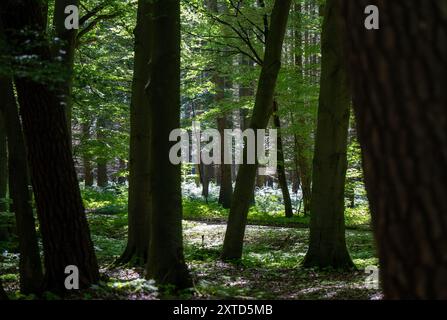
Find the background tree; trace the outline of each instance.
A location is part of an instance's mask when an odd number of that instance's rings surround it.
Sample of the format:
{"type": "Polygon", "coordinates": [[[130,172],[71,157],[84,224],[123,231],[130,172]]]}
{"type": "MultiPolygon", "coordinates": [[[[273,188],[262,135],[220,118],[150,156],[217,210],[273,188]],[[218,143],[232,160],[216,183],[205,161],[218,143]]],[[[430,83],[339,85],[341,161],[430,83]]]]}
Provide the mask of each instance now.
{"type": "MultiPolygon", "coordinates": [[[[271,116],[273,107],[273,97],[275,90],[276,82],[281,65],[281,53],[291,2],[290,0],[275,1],[270,24],[271,29],[266,40],[266,46],[263,64],[258,86],[255,105],[250,124],[250,129],[265,129],[271,116]]],[[[257,165],[244,164],[240,166],[236,182],[231,209],[230,210],[227,229],[225,237],[222,255],[222,259],[237,259],[241,258],[242,254],[243,241],[250,200],[254,187],[257,165]]]]}
{"type": "Polygon", "coordinates": [[[327,267],[331,266],[335,268],[354,267],[346,247],[344,214],[345,200],[345,185],[347,165],[347,141],[350,113],[350,94],[347,81],[347,73],[343,63],[342,37],[338,27],[338,0],[327,0],[325,7],[325,20],[323,25],[322,42],[322,65],[321,84],[317,131],[314,156],[311,209],[310,236],[309,248],[303,263],[306,267],[327,267]]]}
{"type": "Polygon", "coordinates": [[[140,0],[138,4],[137,24],[134,32],[135,36],[135,51],[134,74],[132,89],[131,116],[130,148],[129,163],[130,170],[129,181],[128,218],[129,222],[127,247],[119,262],[127,262],[132,261],[137,264],[146,264],[149,246],[151,203],[150,172],[151,138],[150,131],[151,125],[149,98],[145,90],[149,78],[152,48],[152,4],[145,0],[140,0]]]}
{"type": "Polygon", "coordinates": [[[171,131],[180,127],[180,0],[158,0],[153,5],[153,47],[151,64],[150,79],[147,87],[151,109],[151,170],[152,208],[149,253],[147,271],[147,277],[155,280],[160,284],[170,284],[180,288],[192,286],[183,254],[181,180],[181,166],[170,163],[169,152],[174,143],[168,143],[171,131]]]}

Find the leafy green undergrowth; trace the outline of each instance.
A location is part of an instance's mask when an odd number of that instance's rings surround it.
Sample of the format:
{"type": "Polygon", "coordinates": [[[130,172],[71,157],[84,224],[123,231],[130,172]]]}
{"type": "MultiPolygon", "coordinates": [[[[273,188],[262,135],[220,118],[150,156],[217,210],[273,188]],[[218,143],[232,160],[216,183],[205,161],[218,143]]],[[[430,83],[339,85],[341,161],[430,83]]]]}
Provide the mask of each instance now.
{"type": "MultiPolygon", "coordinates": [[[[183,201],[183,215],[184,219],[196,221],[208,221],[221,222],[223,223],[227,221],[229,210],[225,209],[215,202],[206,202],[200,199],[195,199],[185,198],[183,201]]],[[[310,221],[310,217],[301,215],[295,215],[291,218],[286,218],[283,211],[266,212],[257,206],[254,206],[250,208],[248,216],[248,223],[254,225],[280,226],[297,227],[307,227],[310,221]]],[[[367,206],[359,206],[355,208],[347,208],[345,214],[346,227],[349,229],[364,229],[368,230],[370,227],[370,215],[367,206]]]]}
{"type": "Polygon", "coordinates": [[[370,232],[364,231],[347,231],[347,241],[351,255],[357,267],[357,271],[323,270],[305,269],[300,266],[307,250],[308,230],[301,228],[286,228],[255,226],[247,226],[243,258],[239,263],[226,263],[219,260],[225,229],[224,225],[209,224],[198,222],[185,222],[185,256],[196,279],[196,298],[237,299],[367,299],[380,298],[380,293],[376,290],[368,289],[365,285],[366,276],[363,270],[368,266],[377,266],[370,232]]]}
{"type": "MultiPolygon", "coordinates": [[[[251,209],[249,215],[250,226],[247,227],[244,245],[244,254],[240,261],[232,263],[222,262],[220,256],[226,227],[225,223],[228,212],[214,202],[207,204],[199,199],[185,198],[184,203],[184,236],[185,258],[191,271],[194,282],[194,290],[185,292],[182,297],[190,299],[373,299],[381,298],[380,291],[368,289],[365,285],[366,275],[363,270],[369,266],[377,266],[372,237],[369,231],[358,229],[347,231],[347,243],[357,271],[303,269],[301,263],[307,250],[308,235],[307,218],[297,216],[290,219],[283,217],[281,213],[265,213],[256,206],[251,209]]],[[[121,190],[108,190],[82,189],[95,249],[101,269],[101,283],[67,298],[74,299],[129,299],[133,300],[161,298],[158,288],[150,281],[144,280],[144,268],[116,267],[113,263],[122,253],[126,245],[127,225],[126,192],[121,190]],[[109,208],[118,208],[113,213],[109,208]]],[[[36,297],[19,295],[17,239],[13,237],[10,241],[0,242],[0,278],[13,299],[31,299],[36,297]]],[[[347,223],[357,227],[369,223],[368,213],[359,208],[347,211],[347,223]]],[[[45,299],[58,299],[55,295],[47,294],[45,299]]]]}

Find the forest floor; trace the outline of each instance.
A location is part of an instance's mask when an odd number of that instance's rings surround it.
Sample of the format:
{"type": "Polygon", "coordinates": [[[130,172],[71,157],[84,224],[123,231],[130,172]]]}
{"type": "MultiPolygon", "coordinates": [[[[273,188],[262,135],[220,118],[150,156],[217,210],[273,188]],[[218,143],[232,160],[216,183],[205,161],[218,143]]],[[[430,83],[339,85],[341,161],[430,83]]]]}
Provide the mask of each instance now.
{"type": "MultiPolygon", "coordinates": [[[[247,228],[242,259],[236,263],[224,263],[219,259],[226,227],[218,217],[213,217],[196,215],[187,217],[184,223],[184,235],[185,257],[192,275],[194,288],[180,293],[180,298],[191,299],[367,299],[381,299],[381,291],[367,288],[365,281],[367,276],[364,270],[369,266],[377,266],[378,262],[375,256],[371,232],[362,228],[351,228],[347,232],[347,241],[350,252],[357,269],[352,271],[304,269],[300,265],[307,249],[308,230],[303,221],[296,220],[288,224],[276,221],[272,221],[270,226],[267,220],[258,221],[262,225],[256,225],[255,218],[247,228]]],[[[88,214],[92,235],[101,269],[102,279],[100,283],[89,290],[79,292],[70,299],[120,299],[141,300],[173,298],[169,288],[158,289],[151,281],[144,280],[144,272],[142,268],[114,266],[114,261],[125,249],[127,230],[127,215],[119,209],[114,212],[110,209],[102,211],[101,206],[88,214]]],[[[18,294],[18,258],[16,244],[2,242],[0,246],[0,276],[6,289],[14,297],[20,299],[33,299],[18,294]]],[[[55,295],[47,294],[46,299],[58,299],[55,295]]]]}

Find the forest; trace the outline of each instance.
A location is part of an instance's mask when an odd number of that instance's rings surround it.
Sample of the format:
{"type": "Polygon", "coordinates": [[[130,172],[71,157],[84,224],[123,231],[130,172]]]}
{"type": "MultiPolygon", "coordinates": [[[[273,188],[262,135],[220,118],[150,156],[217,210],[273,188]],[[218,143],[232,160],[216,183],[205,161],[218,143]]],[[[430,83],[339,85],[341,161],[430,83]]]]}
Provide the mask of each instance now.
{"type": "Polygon", "coordinates": [[[0,5],[0,300],[328,300],[447,299],[447,1],[441,0],[1,0],[0,5]]]}

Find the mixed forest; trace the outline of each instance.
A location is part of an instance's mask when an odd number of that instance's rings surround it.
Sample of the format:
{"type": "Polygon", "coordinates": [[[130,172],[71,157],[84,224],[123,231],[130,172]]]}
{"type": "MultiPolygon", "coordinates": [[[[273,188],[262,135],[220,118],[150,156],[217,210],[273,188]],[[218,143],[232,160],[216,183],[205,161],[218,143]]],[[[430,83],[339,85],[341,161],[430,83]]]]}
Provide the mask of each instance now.
{"type": "Polygon", "coordinates": [[[447,89],[447,4],[441,0],[100,0],[1,0],[0,5],[0,299],[117,299],[148,300],[172,297],[200,299],[447,299],[447,89]],[[223,137],[225,130],[269,129],[277,132],[277,165],[272,171],[259,160],[214,164],[170,161],[170,150],[177,142],[170,139],[171,131],[181,128],[191,133],[199,122],[201,130],[216,129],[223,137]],[[373,4],[380,12],[380,28],[365,28],[365,8],[373,4]],[[77,268],[79,289],[67,286],[70,265],[77,268]]]}

